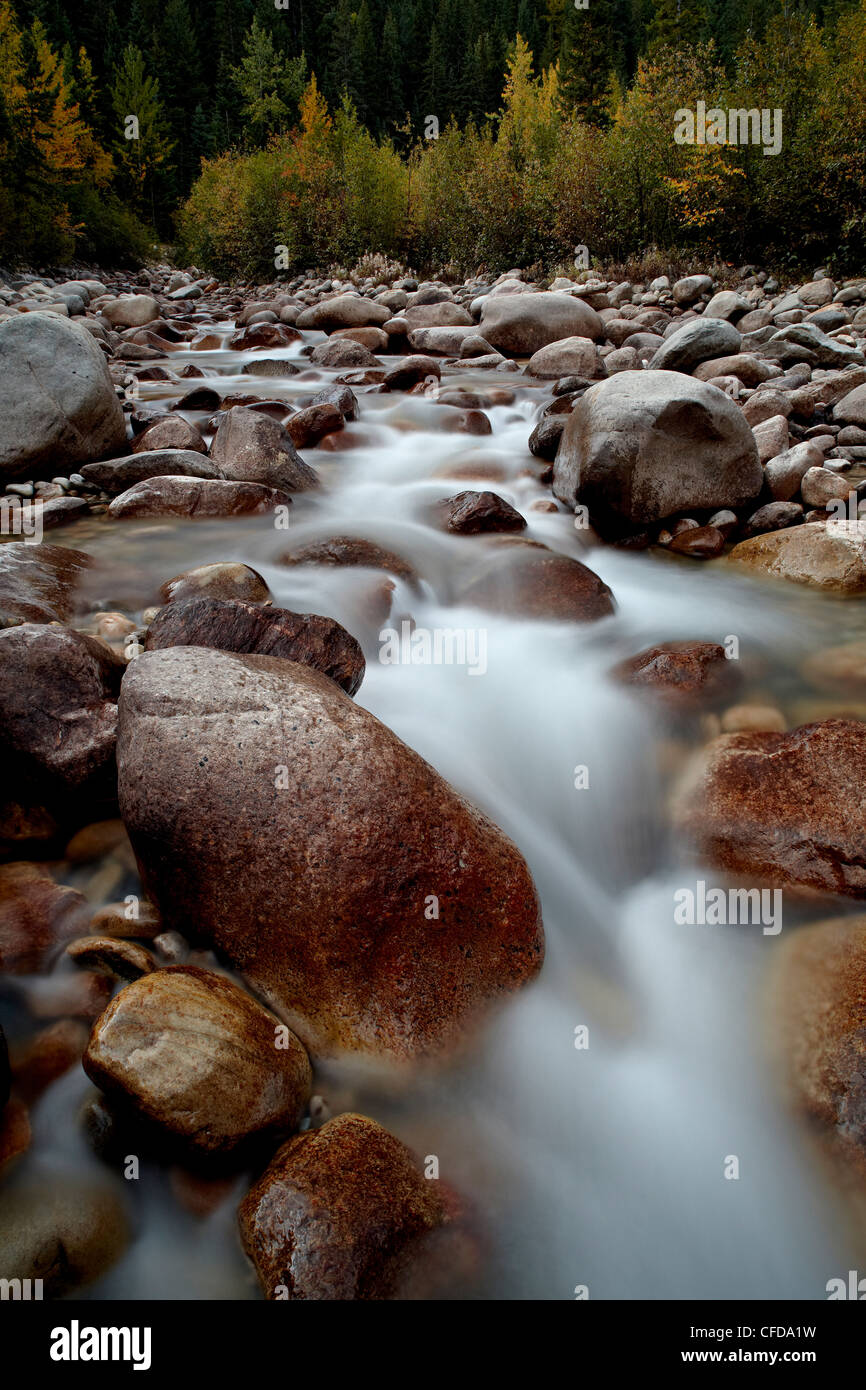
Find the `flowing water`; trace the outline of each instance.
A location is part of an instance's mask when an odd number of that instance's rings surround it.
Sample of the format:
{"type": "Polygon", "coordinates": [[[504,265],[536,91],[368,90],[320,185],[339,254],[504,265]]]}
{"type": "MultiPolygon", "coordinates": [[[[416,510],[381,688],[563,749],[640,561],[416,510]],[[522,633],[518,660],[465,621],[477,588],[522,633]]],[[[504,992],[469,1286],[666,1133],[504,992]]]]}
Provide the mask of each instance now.
{"type": "MultiPolygon", "coordinates": [[[[733,576],[725,566],[586,546],[570,515],[532,509],[551,497],[526,446],[538,407],[550,392],[513,374],[449,373],[446,383],[482,393],[498,385],[514,392],[513,402],[487,408],[494,432],[483,438],[441,432],[434,401],[362,392],[357,448],[306,454],[322,476],[323,491],[296,497],[288,531],[276,530],[270,517],[227,522],[108,522],[94,518],[59,533],[62,543],[84,548],[100,560],[99,602],[137,616],[163,580],[196,564],[232,558],[260,570],[280,606],[334,616],[361,639],[369,665],[358,699],[500,825],[525,854],[540,892],[548,953],[540,978],[504,1007],[457,1065],[404,1091],[333,1069],[315,1084],[333,1110],[363,1108],[439,1165],[441,1177],[463,1192],[481,1234],[480,1272],[451,1290],[455,1297],[571,1299],[585,1285],[591,1298],[822,1298],[827,1279],[849,1268],[844,1226],[802,1136],[787,1115],[766,1062],[764,975],[781,940],[754,926],[675,925],[673,893],[714,872],[693,862],[667,828],[670,780],[702,737],[700,723],[668,725],[654,707],[616,687],[607,676],[614,662],[662,639],[738,640],[747,696],[778,703],[795,725],[822,702],[800,674],[805,655],[856,635],[853,606],[733,576]],[[473,486],[498,491],[529,519],[528,536],[589,563],[615,592],[616,615],[588,626],[492,616],[457,602],[462,581],[477,569],[486,540],[448,535],[430,523],[430,504],[473,486]],[[383,663],[372,599],[383,577],[360,569],[280,567],[279,554],[339,533],[365,537],[405,556],[422,576],[421,592],[396,580],[391,623],[408,616],[425,629],[466,629],[486,640],[485,665],[383,663]],[[739,1179],[724,1177],[730,1155],[739,1159],[739,1179]]],[[[206,1219],[194,1218],[175,1201],[167,1174],[145,1169],[133,1195],[139,1239],[89,1297],[233,1298],[258,1296],[236,1239],[233,1213],[244,1182],[206,1219]]],[[[77,1118],[89,1084],[78,1069],[55,1085],[37,1110],[31,1166],[46,1172],[94,1165],[77,1118]]],[[[240,373],[252,353],[181,351],[168,362],[174,371],[193,361],[216,389],[297,401],[331,378],[308,367],[298,377],[263,381],[240,373]]],[[[182,394],[177,384],[141,383],[142,399],[168,404],[182,394]]],[[[65,870],[66,881],[82,883],[87,873],[65,870]]],[[[296,348],[266,355],[298,358],[296,348]]]]}

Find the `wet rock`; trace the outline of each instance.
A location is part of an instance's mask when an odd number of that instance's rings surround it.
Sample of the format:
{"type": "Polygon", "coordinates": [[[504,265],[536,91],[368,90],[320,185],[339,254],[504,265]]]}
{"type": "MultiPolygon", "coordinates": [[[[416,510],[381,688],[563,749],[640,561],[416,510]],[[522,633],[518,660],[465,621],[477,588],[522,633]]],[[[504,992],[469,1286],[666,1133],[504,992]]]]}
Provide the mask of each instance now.
{"type": "Polygon", "coordinates": [[[16,1160],[30,1149],[32,1135],[28,1110],[23,1101],[16,1095],[11,1098],[4,1108],[0,1108],[0,1175],[4,1175],[16,1160]]]}
{"type": "Polygon", "coordinates": [[[765,480],[775,500],[788,503],[799,493],[802,482],[807,472],[813,468],[822,468],[824,455],[815,443],[804,440],[770,459],[765,465],[764,472],[765,480]]]}
{"type": "Polygon", "coordinates": [[[31,1105],[56,1080],[67,1073],[80,1062],[89,1036],[89,1029],[83,1021],[71,1019],[61,1019],[38,1032],[24,1044],[16,1048],[14,1056],[14,1079],[16,1093],[31,1105]]]}
{"type": "Polygon", "coordinates": [[[83,465],[81,475],[86,481],[113,495],[119,495],[139,483],[162,477],[187,477],[216,480],[221,477],[220,471],[208,457],[195,450],[181,449],[161,449],[143,451],[129,456],[83,465]]]}
{"type": "Polygon", "coordinates": [[[263,347],[271,349],[289,346],[302,340],[301,335],[294,327],[288,325],[261,323],[246,328],[232,335],[228,342],[228,347],[233,350],[242,351],[263,347]]]}
{"type": "Polygon", "coordinates": [[[723,551],[726,543],[724,534],[716,528],[710,525],[702,527],[693,527],[674,536],[671,540],[668,547],[672,552],[696,559],[710,559],[718,557],[723,551]]]}
{"type": "Polygon", "coordinates": [[[779,886],[866,897],[866,777],[866,724],[851,720],[833,719],[800,727],[790,732],[724,735],[707,748],[678,795],[676,818],[679,829],[694,845],[703,859],[722,870],[779,886]]]}
{"type": "Polygon", "coordinates": [[[674,711],[709,706],[728,700],[739,684],[740,676],[733,662],[727,659],[724,647],[714,643],[684,640],[658,644],[620,663],[611,672],[612,679],[631,687],[648,690],[674,711]]]}
{"type": "Polygon", "coordinates": [[[359,417],[359,410],[357,397],[348,385],[334,385],[325,388],[316,394],[310,402],[311,406],[328,405],[334,405],[339,410],[345,421],[356,421],[359,417]]]}
{"type": "Polygon", "coordinates": [[[364,368],[377,367],[381,365],[378,359],[369,349],[360,344],[344,338],[330,338],[327,342],[316,347],[311,356],[311,361],[317,365],[332,368],[364,368]]]}
{"type": "Polygon", "coordinates": [[[0,549],[0,629],[23,623],[48,623],[68,621],[73,612],[76,592],[90,564],[90,556],[80,551],[46,544],[32,545],[23,541],[4,544],[0,549]]]}
{"type": "Polygon", "coordinates": [[[147,451],[168,450],[186,450],[206,454],[207,447],[197,426],[179,414],[168,414],[147,427],[134,441],[132,451],[136,454],[147,451]]]}
{"type": "Polygon", "coordinates": [[[128,670],[122,691],[120,769],[122,811],[148,887],[168,927],[194,933],[222,953],[318,1056],[354,1051],[403,1060],[453,1047],[483,1008],[526,982],[541,966],[542,936],[535,890],[521,855],[492,822],[458,796],[429,766],[368,712],[354,704],[331,680],[306,666],[259,656],[240,656],[197,648],[173,648],[142,655],[128,670]],[[430,922],[430,893],[437,897],[439,917],[430,922]]]}
{"type": "Polygon", "coordinates": [[[177,516],[197,519],[268,513],[278,506],[291,505],[291,496],[286,492],[252,482],[216,481],[184,477],[158,477],[137,484],[116,498],[109,507],[109,515],[121,519],[133,519],[145,517],[177,516]]]}
{"type": "Polygon", "coordinates": [[[678,512],[741,506],[759,495],[763,478],[752,433],[735,404],[718,389],[675,371],[624,372],[596,385],[579,398],[567,420],[554,466],[554,493],[562,502],[587,504],[592,515],[609,516],[638,526],[664,519],[678,512]]]}
{"type": "Polygon", "coordinates": [[[76,964],[112,979],[133,980],[154,970],[155,964],[153,957],[146,949],[128,940],[92,935],[78,938],[67,948],[66,954],[76,964]]]}
{"type": "Polygon", "coordinates": [[[753,538],[740,543],[729,553],[728,560],[752,572],[849,595],[866,593],[866,527],[859,523],[845,524],[811,522],[806,525],[753,538]]]}
{"type": "Polygon", "coordinates": [[[129,1242],[130,1232],[124,1207],[114,1187],[54,1171],[49,1179],[6,1186],[0,1193],[0,1280],[42,1280],[42,1297],[54,1300],[72,1294],[101,1278],[120,1258],[129,1242]]]}
{"type": "Polygon", "coordinates": [[[243,407],[234,407],[227,412],[220,424],[212,444],[211,457],[223,477],[234,482],[251,482],[262,483],[291,492],[308,490],[318,486],[318,478],[314,470],[301,459],[289,434],[277,421],[243,407]]]}
{"type": "Polygon", "coordinates": [[[271,378],[284,379],[298,374],[299,370],[297,365],[286,359],[257,359],[244,364],[242,374],[260,378],[271,378]]]}
{"type": "Polygon", "coordinates": [[[836,646],[823,648],[809,655],[803,665],[803,674],[809,682],[819,688],[859,698],[866,694],[866,640],[860,639],[836,646]]]}
{"type": "Polygon", "coordinates": [[[527,374],[544,379],[556,379],[572,374],[590,380],[606,376],[606,371],[594,343],[584,336],[572,336],[547,345],[533,354],[526,368],[527,374]]]}
{"type": "Polygon", "coordinates": [[[412,1266],[427,1259],[431,1235],[448,1223],[452,1215],[440,1184],[425,1179],[414,1156],[399,1140],[365,1115],[346,1113],[286,1143],[240,1205],[239,1214],[241,1237],[267,1299],[316,1300],[378,1300],[397,1295],[412,1266]]]}
{"type": "Polygon", "coordinates": [[[85,901],[82,894],[71,888],[58,885],[41,866],[25,863],[11,863],[0,866],[0,969],[10,974],[30,974],[44,969],[67,941],[83,930],[86,919],[85,901]]]}
{"type": "Polygon", "coordinates": [[[338,536],[321,542],[314,542],[295,551],[288,552],[277,557],[276,563],[287,566],[304,565],[355,566],[383,570],[414,585],[418,583],[418,574],[414,567],[401,556],[373,542],[355,537],[338,536]]]}
{"type": "Polygon", "coordinates": [[[331,403],[308,407],[297,412],[288,420],[286,429],[296,449],[314,448],[322,438],[344,428],[344,418],[337,406],[331,403]]]}
{"type": "Polygon", "coordinates": [[[34,800],[47,799],[46,805],[70,795],[92,806],[114,803],[114,751],[116,727],[116,699],[125,665],[104,642],[75,631],[53,626],[30,623],[0,632],[0,743],[10,787],[34,800]]]}
{"type": "Polygon", "coordinates": [[[770,1007],[774,1025],[772,1046],[791,1100],[809,1122],[861,1179],[866,1176],[866,941],[866,917],[854,916],[816,923],[787,934],[774,956],[770,987],[770,1007]]]}
{"type": "Polygon", "coordinates": [[[99,313],[115,328],[137,328],[153,322],[161,317],[159,305],[156,299],[147,295],[131,295],[109,300],[100,307],[99,313]]]}
{"type": "Polygon", "coordinates": [[[113,853],[123,855],[129,852],[129,844],[125,829],[121,820],[117,818],[94,822],[85,826],[74,834],[66,846],[63,857],[69,864],[81,865],[90,864],[113,853]]]}
{"type": "Polygon", "coordinates": [[[441,376],[441,365],[435,358],[417,355],[403,358],[397,365],[386,372],[383,382],[383,390],[390,392],[409,391],[414,387],[431,379],[438,383],[441,376]]]}
{"type": "Polygon", "coordinates": [[[251,1141],[270,1140],[297,1129],[310,1093],[311,1072],[308,1058],[298,1039],[246,993],[224,976],[190,966],[172,966],[141,977],[122,989],[95,1024],[82,1063],[87,1074],[115,1106],[160,1129],[169,1142],[206,1156],[227,1155],[251,1141]]]}
{"type": "Polygon", "coordinates": [[[268,603],[271,598],[270,591],[265,580],[257,571],[239,562],[215,562],[186,571],[165,582],[160,589],[160,596],[164,603],[183,602],[195,598],[233,599],[249,603],[268,603]]]}
{"type": "Polygon", "coordinates": [[[727,733],[750,732],[786,732],[788,727],[785,717],[777,707],[770,705],[745,704],[730,707],[721,715],[721,732],[727,733]]]}
{"type": "Polygon", "coordinates": [[[555,459],[565,426],[566,415],[550,415],[542,418],[533,430],[528,442],[528,447],[533,456],[547,460],[551,462],[555,459]]]}
{"type": "Polygon", "coordinates": [[[368,298],[352,294],[343,294],[323,301],[301,312],[296,321],[297,328],[320,330],[328,333],[340,329],[384,325],[391,317],[391,311],[384,305],[376,303],[368,298]]]}
{"type": "Polygon", "coordinates": [[[548,345],[572,336],[601,341],[604,337],[604,326],[596,311],[577,298],[567,295],[528,292],[514,295],[487,296],[482,300],[480,334],[497,350],[511,357],[531,356],[548,345]]]}
{"type": "Polygon", "coordinates": [[[359,644],[338,622],[326,617],[294,613],[284,609],[203,597],[183,602],[174,601],[161,611],[148,630],[144,647],[149,651],[178,646],[200,646],[241,653],[278,657],[308,665],[328,676],[351,695],[355,694],[363,679],[365,663],[359,644]]]}
{"type": "Polygon", "coordinates": [[[543,620],[591,622],[615,612],[612,592],[593,571],[579,561],[551,551],[540,545],[520,545],[513,548],[509,546],[491,552],[479,576],[470,580],[461,593],[461,601],[488,611],[543,620]]]}
{"type": "Polygon", "coordinates": [[[749,517],[743,528],[743,535],[745,539],[771,532],[782,530],[801,523],[804,515],[803,508],[800,504],[788,501],[774,501],[759,508],[749,517]]]}
{"type": "Polygon", "coordinates": [[[649,365],[650,370],[676,371],[683,373],[690,373],[703,362],[738,353],[742,342],[741,335],[733,325],[721,318],[702,318],[688,321],[668,337],[652,358],[649,365]]]}
{"type": "Polygon", "coordinates": [[[88,514],[90,510],[89,504],[85,499],[76,497],[59,497],[48,500],[42,507],[41,514],[43,530],[53,530],[72,521],[80,519],[88,514]]]}
{"type": "Polygon", "coordinates": [[[92,335],[78,325],[48,313],[33,313],[0,321],[0,482],[50,468],[51,475],[122,448],[126,438],[123,411],[114,391],[105,358],[92,335]]]}
{"type": "Polygon", "coordinates": [[[162,920],[154,905],[133,895],[125,902],[109,903],[94,914],[90,924],[91,934],[123,940],[140,938],[154,941],[162,932],[162,920]]]}
{"type": "Polygon", "coordinates": [[[512,532],[525,530],[527,524],[525,518],[513,507],[496,493],[467,491],[438,503],[438,510],[446,529],[457,534],[470,535],[492,532],[512,532]]]}
{"type": "Polygon", "coordinates": [[[2,1025],[0,1025],[0,1113],[5,1106],[10,1092],[11,1078],[8,1049],[2,1025]]]}

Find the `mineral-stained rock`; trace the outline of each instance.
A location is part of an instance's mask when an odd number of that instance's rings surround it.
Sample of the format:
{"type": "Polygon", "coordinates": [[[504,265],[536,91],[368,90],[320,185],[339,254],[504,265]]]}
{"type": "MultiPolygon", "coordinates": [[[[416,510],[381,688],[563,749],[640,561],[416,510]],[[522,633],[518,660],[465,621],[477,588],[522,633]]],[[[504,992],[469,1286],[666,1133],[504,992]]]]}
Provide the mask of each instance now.
{"type": "Polygon", "coordinates": [[[56,884],[46,871],[37,865],[26,863],[11,863],[0,866],[0,970],[13,974],[29,974],[43,969],[66,942],[83,930],[87,915],[83,895],[74,889],[56,884]]]}
{"type": "Polygon", "coordinates": [[[76,591],[90,564],[90,557],[85,553],[59,546],[42,544],[34,545],[23,541],[4,544],[0,549],[0,629],[25,622],[36,623],[65,622],[72,616],[76,591]]]}
{"type": "Polygon", "coordinates": [[[228,411],[222,420],[213,441],[211,456],[222,477],[237,482],[256,482],[290,491],[305,491],[318,486],[318,478],[314,470],[301,459],[287,431],[276,421],[256,411],[238,405],[228,411]]]}
{"type": "Polygon", "coordinates": [[[739,673],[721,645],[702,641],[673,641],[654,646],[619,664],[611,673],[614,679],[634,688],[646,688],[673,709],[693,708],[729,699],[739,684],[739,673]]]}
{"type": "Polygon", "coordinates": [[[302,565],[356,566],[384,570],[410,583],[417,583],[418,576],[413,566],[401,556],[363,538],[339,536],[325,541],[311,543],[298,550],[286,553],[277,558],[277,563],[289,566],[302,565]]]}
{"type": "Polygon", "coordinates": [[[752,538],[735,546],[727,559],[748,571],[842,594],[856,595],[866,593],[866,526],[862,522],[811,523],[752,538]]]}
{"type": "Polygon", "coordinates": [[[866,724],[851,720],[833,719],[805,725],[786,733],[747,733],[722,736],[707,746],[688,775],[677,799],[677,823],[704,858],[721,869],[786,888],[815,890],[866,898],[866,724]]]}
{"type": "Polygon", "coordinates": [[[283,609],[236,601],[204,597],[181,602],[176,600],[166,606],[149,627],[144,646],[149,651],[178,646],[200,646],[241,653],[278,657],[306,664],[335,680],[348,694],[354,695],[361,684],[365,668],[363,653],[357,641],[335,620],[317,615],[299,614],[283,609]]]}
{"type": "Polygon", "coordinates": [[[123,1204],[113,1185],[54,1172],[50,1178],[6,1187],[0,1193],[0,1280],[42,1280],[42,1298],[58,1299],[100,1279],[122,1255],[131,1235],[123,1204]]]}
{"type": "Polygon", "coordinates": [[[121,697],[120,777],[123,814],[149,891],[168,926],[211,942],[318,1055],[354,1051],[403,1059],[453,1046],[482,1007],[522,985],[540,966],[543,940],[534,885],[519,853],[493,823],[458,796],[426,763],[326,677],[302,664],[189,647],[146,652],[127,671],[121,697]],[[432,894],[438,902],[438,919],[428,917],[432,894]]]}
{"type": "Polygon", "coordinates": [[[200,519],[267,513],[279,506],[291,506],[291,497],[287,492],[253,482],[214,481],[197,478],[172,476],[154,478],[137,484],[121,494],[110,505],[109,512],[113,517],[127,519],[146,517],[175,516],[200,519]]]}
{"type": "Polygon", "coordinates": [[[234,599],[249,603],[267,603],[271,596],[266,582],[260,574],[250,567],[239,562],[214,562],[182,573],[165,582],[160,589],[160,595],[165,603],[182,602],[195,598],[234,599]]]}
{"type": "Polygon", "coordinates": [[[297,1128],[310,1094],[311,1072],[307,1055],[297,1038],[237,985],[221,975],[194,967],[172,966],[140,977],[121,990],[95,1024],[83,1060],[84,1070],[115,1105],[158,1128],[181,1147],[206,1155],[228,1154],[249,1141],[286,1135],[297,1128]]]}
{"type": "Polygon", "coordinates": [[[447,529],[458,534],[475,534],[491,532],[512,532],[525,530],[526,519],[498,494],[491,492],[463,492],[440,503],[438,508],[447,529]]]}
{"type": "Polygon", "coordinates": [[[451,1220],[447,1190],[424,1178],[411,1152],[395,1137],[366,1116],[348,1113],[337,1116],[318,1129],[293,1138],[283,1147],[240,1205],[239,1219],[242,1242],[255,1267],[264,1293],[268,1299],[313,1300],[373,1300],[394,1297],[413,1266],[425,1260],[433,1236],[451,1220]]]}

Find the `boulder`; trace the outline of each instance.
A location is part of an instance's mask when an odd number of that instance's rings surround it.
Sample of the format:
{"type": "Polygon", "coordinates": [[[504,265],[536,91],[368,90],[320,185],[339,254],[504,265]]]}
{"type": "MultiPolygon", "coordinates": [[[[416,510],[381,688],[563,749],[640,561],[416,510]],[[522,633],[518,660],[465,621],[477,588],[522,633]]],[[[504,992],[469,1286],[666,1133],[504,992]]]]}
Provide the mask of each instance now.
{"type": "Polygon", "coordinates": [[[0,483],[31,474],[51,476],[123,448],[126,437],[124,417],[112,383],[105,357],[91,334],[77,324],[47,313],[33,313],[0,321],[0,483]]]}
{"type": "Polygon", "coordinates": [[[526,368],[527,374],[544,379],[558,379],[565,376],[574,375],[591,380],[606,376],[606,372],[595,345],[585,336],[572,336],[545,346],[532,355],[526,368]]]}
{"type": "Polygon", "coordinates": [[[137,294],[110,300],[100,306],[99,312],[114,328],[135,328],[150,324],[161,317],[160,309],[157,300],[150,295],[137,294]]]}
{"type": "Polygon", "coordinates": [[[343,1301],[387,1299],[398,1295],[413,1267],[429,1259],[431,1238],[452,1219],[441,1183],[425,1179],[413,1154],[395,1137],[366,1115],[345,1113],[285,1144],[239,1206],[239,1224],[243,1245],[255,1267],[265,1297],[270,1300],[343,1301]]]}
{"type": "Polygon", "coordinates": [[[103,641],[69,629],[49,625],[29,623],[0,632],[0,744],[10,789],[18,796],[54,802],[69,798],[95,803],[114,803],[115,795],[114,753],[117,715],[116,701],[125,665],[103,641]]]}
{"type": "Polygon", "coordinates": [[[774,1052],[791,1100],[813,1129],[817,1128],[839,1157],[850,1162],[861,1178],[866,1176],[866,1066],[863,1059],[866,1034],[866,919],[862,915],[825,921],[801,927],[786,936],[773,956],[769,991],[774,1052]]]}
{"type": "Polygon", "coordinates": [[[439,503],[438,510],[445,528],[456,534],[470,535],[493,532],[513,532],[526,530],[526,519],[513,507],[496,493],[466,491],[439,503]]]}
{"type": "Polygon", "coordinates": [[[763,478],[752,433],[735,404],[720,390],[678,372],[659,371],[623,372],[590,388],[575,404],[572,414],[568,417],[554,465],[554,493],[564,502],[586,504],[591,512],[639,525],[664,519],[678,512],[741,507],[759,495],[763,478]]]}
{"type": "Polygon", "coordinates": [[[481,335],[497,350],[511,357],[531,356],[547,345],[572,337],[600,340],[604,339],[604,324],[595,311],[579,299],[568,295],[529,292],[524,294],[488,296],[482,302],[480,329],[481,335]]]}
{"type": "Polygon", "coordinates": [[[833,719],[800,727],[788,733],[743,733],[720,736],[701,752],[678,792],[675,814],[678,830],[689,839],[703,860],[732,875],[785,888],[866,897],[866,724],[853,720],[833,719]]]}
{"type": "Polygon", "coordinates": [[[311,361],[316,365],[332,368],[364,368],[377,367],[381,365],[377,357],[367,348],[360,344],[346,338],[330,338],[326,343],[318,345],[313,351],[311,361]]]}
{"type": "Polygon", "coordinates": [[[511,842],[372,715],[355,704],[332,680],[307,666],[263,656],[241,656],[192,646],[144,653],[128,669],[121,693],[119,763],[121,810],[149,893],[167,926],[206,941],[224,955],[318,1057],[357,1052],[403,1060],[452,1048],[485,1007],[525,983],[539,969],[544,947],[537,896],[525,862],[511,842]],[[439,916],[430,916],[434,894],[439,916]]]}
{"type": "Polygon", "coordinates": [[[866,429],[866,384],[861,384],[846,394],[834,405],[833,418],[837,423],[856,425],[866,429]]]}
{"type": "Polygon", "coordinates": [[[703,294],[708,294],[712,291],[713,281],[708,275],[693,275],[675,281],[672,288],[672,292],[675,303],[682,308],[691,307],[703,294]]]}
{"type": "Polygon", "coordinates": [[[167,448],[150,450],[123,457],[83,465],[81,473],[85,480],[114,495],[118,495],[139,483],[162,477],[185,477],[215,480],[221,477],[220,471],[207,455],[194,450],[167,448]]]}
{"type": "Polygon", "coordinates": [[[688,710],[713,705],[731,698],[739,683],[739,673],[727,656],[723,647],[715,643],[685,640],[658,644],[618,664],[610,674],[614,680],[630,687],[647,690],[673,711],[688,710]]]}
{"type": "Polygon", "coordinates": [[[726,319],[712,318],[698,318],[690,320],[668,337],[650,360],[649,369],[690,373],[703,362],[738,354],[742,340],[739,332],[726,319]]]}
{"type": "Polygon", "coordinates": [[[0,1280],[42,1280],[42,1298],[54,1300],[72,1294],[102,1277],[122,1257],[132,1235],[123,1203],[115,1187],[89,1177],[77,1177],[65,1172],[52,1172],[50,1180],[32,1178],[24,1184],[7,1185],[0,1195],[0,1280]]]}
{"type": "Polygon", "coordinates": [[[166,581],[160,588],[160,595],[164,603],[181,602],[196,598],[234,599],[248,603],[268,603],[271,597],[267,583],[257,571],[239,562],[216,562],[186,571],[166,581]]]}
{"type": "Polygon", "coordinates": [[[145,451],[164,450],[189,450],[203,454],[207,454],[207,446],[197,426],[178,414],[167,414],[146,427],[133,443],[133,452],[137,454],[145,451]]]}
{"type": "Polygon", "coordinates": [[[295,447],[299,449],[315,447],[326,435],[342,430],[344,426],[344,418],[337,405],[330,403],[322,403],[298,411],[288,419],[286,429],[295,447]]]}
{"type": "Polygon", "coordinates": [[[613,596],[608,586],[588,567],[579,561],[535,543],[520,544],[519,538],[501,537],[508,543],[489,550],[479,575],[471,577],[461,592],[460,602],[512,617],[523,617],[549,621],[593,622],[615,612],[613,596]]]}
{"type": "Polygon", "coordinates": [[[853,595],[866,593],[866,525],[858,522],[823,523],[813,522],[806,525],[745,540],[735,546],[728,556],[728,561],[742,566],[749,571],[834,592],[853,595]]]}
{"type": "Polygon", "coordinates": [[[84,896],[74,888],[57,884],[45,869],[35,864],[17,862],[0,865],[0,971],[12,975],[28,975],[48,970],[63,946],[86,929],[88,910],[84,896]]]}
{"type": "Polygon", "coordinates": [[[287,431],[276,421],[261,413],[242,406],[236,406],[227,411],[218,428],[211,447],[211,458],[223,478],[234,482],[261,483],[291,492],[309,490],[318,486],[318,475],[301,458],[287,431]]]}
{"type": "Polygon", "coordinates": [[[400,555],[362,538],[339,536],[324,541],[311,543],[298,550],[285,553],[277,557],[276,563],[287,566],[316,565],[362,567],[383,570],[413,585],[418,584],[418,575],[413,565],[400,555]]]}
{"type": "Polygon", "coordinates": [[[296,328],[320,330],[329,333],[338,329],[384,325],[391,317],[391,311],[385,306],[365,297],[353,294],[342,294],[323,301],[301,312],[296,321],[296,328]]]}
{"type": "Polygon", "coordinates": [[[354,638],[335,620],[317,615],[297,614],[284,609],[204,596],[184,601],[174,600],[161,610],[148,629],[144,645],[147,651],[180,646],[207,647],[227,651],[276,657],[308,665],[331,678],[351,696],[356,693],[363,679],[365,663],[361,648],[354,638]]]}
{"type": "Polygon", "coordinates": [[[769,459],[764,468],[765,480],[775,500],[786,502],[791,501],[798,493],[804,477],[810,469],[823,467],[823,452],[812,441],[803,441],[769,459]]]}
{"type": "Polygon", "coordinates": [[[294,1035],[232,981],[213,972],[190,966],[172,966],[142,976],[122,989],[95,1023],[83,1060],[84,1071],[118,1109],[159,1130],[170,1146],[208,1157],[227,1155],[254,1142],[270,1142],[297,1129],[310,1095],[311,1071],[306,1052],[294,1035]]]}
{"type": "Polygon", "coordinates": [[[23,622],[40,623],[66,622],[73,614],[76,593],[91,563],[89,556],[84,552],[46,544],[33,545],[22,541],[0,545],[0,630],[23,622]]]}
{"type": "Polygon", "coordinates": [[[110,516],[122,519],[134,519],[145,517],[177,516],[200,519],[267,513],[279,506],[291,505],[291,496],[286,492],[251,482],[217,481],[172,476],[154,478],[137,484],[117,497],[109,507],[110,516]]]}

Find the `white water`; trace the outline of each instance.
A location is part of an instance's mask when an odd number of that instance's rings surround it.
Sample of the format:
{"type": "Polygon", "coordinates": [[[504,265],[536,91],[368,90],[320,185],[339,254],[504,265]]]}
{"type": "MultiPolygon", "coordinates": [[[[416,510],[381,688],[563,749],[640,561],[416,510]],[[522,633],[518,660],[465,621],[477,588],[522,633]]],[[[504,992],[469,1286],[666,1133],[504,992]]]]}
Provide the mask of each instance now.
{"type": "MultiPolygon", "coordinates": [[[[723,567],[581,546],[570,516],[532,511],[531,501],[550,497],[525,446],[542,394],[521,387],[519,377],[474,373],[453,380],[480,392],[494,383],[519,389],[515,405],[490,408],[491,438],[434,432],[436,406],[422,400],[359,394],[367,448],[304,454],[326,483],[321,495],[297,498],[290,532],[275,533],[268,522],[120,527],[63,539],[149,571],[157,581],[206,560],[241,559],[263,572],[280,606],[333,615],[363,640],[369,665],[358,698],[508,833],[526,856],[541,895],[548,953],[541,977],[495,1017],[473,1055],[401,1100],[369,1089],[354,1099],[349,1081],[323,1079],[319,1088],[337,1107],[362,1106],[425,1154],[438,1154],[442,1179],[456,1185],[483,1219],[486,1267],[475,1297],[569,1299],[580,1284],[595,1298],[823,1298],[826,1279],[850,1267],[836,1216],[799,1133],[785,1115],[763,1058],[763,973],[781,938],[763,937],[759,927],[685,927],[673,923],[673,891],[713,872],[692,864],[669,834],[659,756],[672,741],[688,752],[689,731],[665,729],[645,703],[614,687],[605,674],[616,661],[660,639],[739,637],[747,687],[785,702],[801,695],[798,656],[846,632],[852,620],[841,605],[732,578],[723,567]],[[589,626],[499,618],[453,603],[463,575],[477,566],[486,542],[449,536],[428,524],[428,504],[472,486],[497,491],[527,516],[530,537],[585,560],[612,586],[617,615],[589,626]],[[274,563],[277,553],[341,533],[366,537],[407,557],[423,578],[423,595],[398,582],[392,612],[427,628],[484,628],[488,671],[476,677],[456,665],[382,665],[374,625],[360,617],[359,592],[370,575],[353,569],[287,569],[274,563]],[[441,476],[471,459],[481,466],[477,480],[441,476]],[[729,1155],[739,1158],[740,1178],[727,1181],[723,1167],[729,1155]],[[588,1024],[590,1048],[575,1050],[574,1030],[588,1024]],[[574,788],[575,766],[588,767],[590,787],[574,788]],[[501,464],[504,480],[485,479],[483,464],[501,464]]],[[[233,1200],[199,1223],[167,1201],[164,1179],[148,1174],[136,1195],[142,1234],[126,1259],[93,1293],[98,1297],[252,1297],[252,1284],[235,1248],[233,1200]]],[[[276,383],[238,375],[239,353],[173,353],[171,368],[190,360],[218,372],[218,389],[292,398],[317,389],[313,378],[276,383]]],[[[42,1105],[41,1154],[59,1159],[59,1110],[67,1130],[84,1087],[71,1076],[42,1105]]]]}

